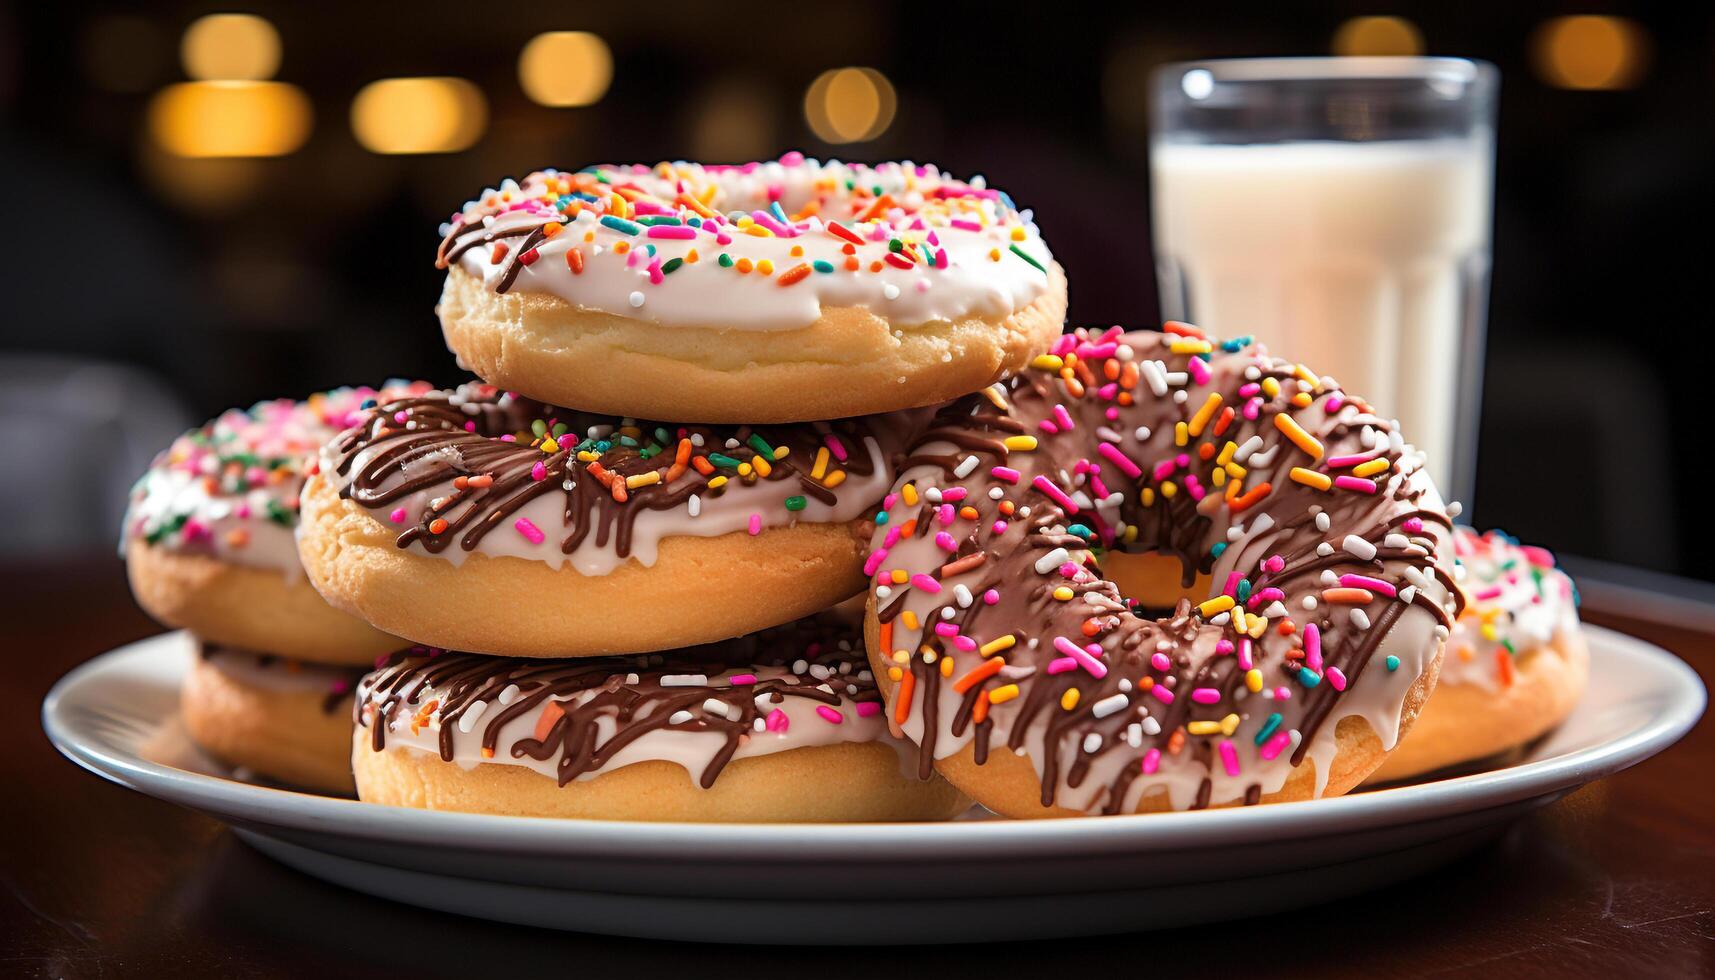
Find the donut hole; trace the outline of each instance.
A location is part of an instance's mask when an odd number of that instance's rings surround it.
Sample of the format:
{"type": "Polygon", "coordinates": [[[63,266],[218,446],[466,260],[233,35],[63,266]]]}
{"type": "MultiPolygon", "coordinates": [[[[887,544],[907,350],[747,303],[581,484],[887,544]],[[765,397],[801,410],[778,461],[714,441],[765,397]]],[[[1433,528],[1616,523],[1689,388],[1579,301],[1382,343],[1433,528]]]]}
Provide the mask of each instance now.
{"type": "Polygon", "coordinates": [[[1123,595],[1138,603],[1140,614],[1158,618],[1170,615],[1181,600],[1200,602],[1212,595],[1212,578],[1207,572],[1198,571],[1189,585],[1185,584],[1183,574],[1184,567],[1178,556],[1159,550],[1129,552],[1115,549],[1104,552],[1099,559],[1101,574],[1116,585],[1123,595]]]}

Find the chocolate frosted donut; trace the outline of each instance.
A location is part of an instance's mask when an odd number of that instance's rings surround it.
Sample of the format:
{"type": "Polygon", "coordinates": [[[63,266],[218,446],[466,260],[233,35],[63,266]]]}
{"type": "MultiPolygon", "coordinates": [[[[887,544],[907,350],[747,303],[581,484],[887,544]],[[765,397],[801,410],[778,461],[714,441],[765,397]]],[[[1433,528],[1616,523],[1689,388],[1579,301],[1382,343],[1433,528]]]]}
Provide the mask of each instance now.
{"type": "Polygon", "coordinates": [[[1397,780],[1501,754],[1533,740],[1566,719],[1582,694],[1588,681],[1588,652],[1579,621],[1575,586],[1545,549],[1523,544],[1499,531],[1477,532],[1461,525],[1454,534],[1458,579],[1470,602],[1453,626],[1438,684],[1407,739],[1370,778],[1370,783],[1397,780]]]}
{"type": "Polygon", "coordinates": [[[351,794],[350,734],[353,696],[358,681],[373,667],[330,666],[203,643],[181,690],[181,716],[189,736],[212,756],[270,779],[325,792],[351,794]]]}
{"type": "Polygon", "coordinates": [[[360,683],[353,757],[360,799],[398,805],[520,815],[671,821],[839,821],[945,819],[969,804],[943,781],[921,782],[905,766],[907,746],[891,737],[854,622],[829,614],[698,648],[634,657],[550,661],[419,650],[397,656],[360,683]]]}
{"type": "Polygon", "coordinates": [[[1032,362],[1032,371],[945,406],[914,442],[881,514],[866,570],[872,577],[869,647],[894,719],[920,747],[920,772],[935,768],[979,802],[1011,817],[1128,812],[1301,798],[1347,791],[1381,762],[1434,684],[1447,631],[1461,600],[1453,583],[1449,517],[1415,454],[1392,425],[1333,382],[1244,341],[1218,343],[1181,324],[1164,334],[1078,331],[1032,362]],[[1169,556],[1165,583],[1157,564],[1148,592],[1173,592],[1166,615],[1134,606],[1106,572],[1151,551],[1169,556]]]}
{"type": "Polygon", "coordinates": [[[977,177],[966,183],[927,165],[821,163],[793,153],[776,162],[717,167],[684,162],[537,172],[485,191],[451,217],[436,259],[448,274],[438,311],[448,345],[471,370],[490,382],[579,409],[710,422],[777,422],[832,418],[929,405],[981,387],[1014,370],[1061,332],[1067,285],[1029,214],[977,177]]]}
{"type": "Polygon", "coordinates": [[[391,382],[382,389],[342,387],[298,401],[283,399],[261,402],[247,410],[233,409],[177,438],[133,487],[120,542],[137,602],[152,615],[168,625],[188,628],[204,639],[244,649],[261,650],[316,662],[370,665],[376,656],[397,648],[399,640],[330,607],[304,581],[293,534],[299,518],[299,496],[305,469],[327,439],[354,422],[361,406],[378,398],[390,399],[431,390],[426,383],[391,382]]]}
{"type": "Polygon", "coordinates": [[[478,385],[378,405],[323,449],[319,473],[306,484],[300,548],[310,579],[330,602],[422,644],[520,656],[561,657],[652,651],[721,639],[807,615],[862,590],[863,539],[870,510],[892,480],[888,460],[924,413],[764,427],[682,426],[576,413],[478,385]]]}

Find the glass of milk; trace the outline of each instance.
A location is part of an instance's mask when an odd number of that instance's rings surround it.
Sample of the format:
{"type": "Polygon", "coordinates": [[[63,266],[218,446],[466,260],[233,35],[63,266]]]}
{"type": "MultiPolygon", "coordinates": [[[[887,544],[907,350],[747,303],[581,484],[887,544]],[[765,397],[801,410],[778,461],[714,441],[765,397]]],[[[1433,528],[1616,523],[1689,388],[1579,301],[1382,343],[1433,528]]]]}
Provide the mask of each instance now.
{"type": "Polygon", "coordinates": [[[1447,498],[1468,501],[1472,485],[1490,254],[1497,71],[1487,63],[1445,58],[1283,58],[1221,60],[1165,65],[1154,78],[1151,154],[1154,241],[1163,312],[1226,337],[1253,335],[1274,350],[1331,377],[1400,423],[1407,439],[1425,452],[1431,474],[1447,498]]]}

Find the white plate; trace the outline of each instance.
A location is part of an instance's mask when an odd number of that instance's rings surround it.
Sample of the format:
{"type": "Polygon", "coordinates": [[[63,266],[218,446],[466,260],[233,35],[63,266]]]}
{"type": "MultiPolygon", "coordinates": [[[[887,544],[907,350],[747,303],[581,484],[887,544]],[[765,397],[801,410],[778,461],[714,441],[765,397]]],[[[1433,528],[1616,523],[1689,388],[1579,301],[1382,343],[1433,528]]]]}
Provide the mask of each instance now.
{"type": "Polygon", "coordinates": [[[703,825],[551,820],[410,810],[240,783],[175,750],[178,684],[191,655],[188,639],[172,633],[101,655],[62,678],[43,703],[46,732],[64,755],[110,780],[224,820],[255,847],[314,876],[399,901],[503,921],[628,936],[750,943],[965,942],[1137,931],[1278,911],[1352,894],[1443,864],[1493,836],[1517,815],[1660,752],[1687,732],[1703,712],[1706,694],[1696,675],[1673,655],[1634,638],[1589,626],[1592,672],[1589,694],[1570,719],[1513,765],[1496,771],[1318,801],[1199,812],[1029,822],[977,819],[941,824],[837,825],[703,825]]]}

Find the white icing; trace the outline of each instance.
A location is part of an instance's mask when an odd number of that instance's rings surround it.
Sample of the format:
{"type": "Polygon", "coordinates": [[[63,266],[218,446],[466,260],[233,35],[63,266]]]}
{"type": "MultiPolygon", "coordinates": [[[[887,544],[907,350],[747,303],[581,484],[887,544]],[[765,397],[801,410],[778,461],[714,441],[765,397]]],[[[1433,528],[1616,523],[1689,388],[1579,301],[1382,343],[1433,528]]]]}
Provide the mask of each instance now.
{"type": "MultiPolygon", "coordinates": [[[[1011,251],[1015,246],[1046,268],[1053,259],[1028,212],[1018,213],[1003,196],[953,180],[930,165],[821,163],[792,155],[786,161],[708,169],[697,164],[599,168],[612,183],[635,187],[670,206],[684,189],[721,215],[712,221],[675,205],[673,214],[700,222],[690,238],[653,238],[603,225],[595,211],[606,203],[592,203],[570,219],[553,208],[558,182],[580,177],[549,170],[487,190],[463,209],[467,228],[486,220],[489,233],[541,225],[545,216],[562,218],[565,229],[536,247],[539,258],[520,269],[509,289],[552,294],[577,307],[665,325],[772,331],[799,329],[817,321],[824,307],[864,307],[900,327],[972,317],[999,318],[1025,308],[1046,290],[1048,275],[1011,251]],[[789,218],[817,198],[826,198],[818,214],[784,224],[792,237],[751,235],[737,225],[776,200],[789,218]],[[912,244],[924,257],[945,254],[945,263],[899,268],[885,262],[894,239],[912,244]],[[846,192],[848,181],[864,188],[882,188],[898,205],[862,223],[854,220],[873,200],[846,192]],[[838,220],[864,241],[854,252],[860,268],[847,270],[846,240],[825,229],[826,220],[838,220]],[[830,262],[833,271],[814,271],[793,285],[781,286],[780,277],[798,264],[830,262]],[[772,264],[772,275],[720,265],[720,254],[772,264]],[[568,267],[567,252],[575,247],[583,253],[581,274],[568,267]],[[650,269],[675,259],[687,261],[669,274],[650,269]],[[955,194],[943,200],[934,195],[942,188],[955,194]]],[[[512,236],[498,260],[491,244],[480,244],[464,253],[457,264],[495,289],[524,239],[512,236]]]]}
{"type": "Polygon", "coordinates": [[[1443,664],[1440,684],[1472,685],[1493,693],[1505,686],[1499,659],[1503,657],[1522,657],[1536,652],[1578,627],[1574,584],[1568,576],[1554,566],[1545,551],[1526,548],[1496,532],[1481,534],[1467,527],[1456,528],[1459,583],[1469,597],[1469,605],[1455,624],[1443,664]]]}

